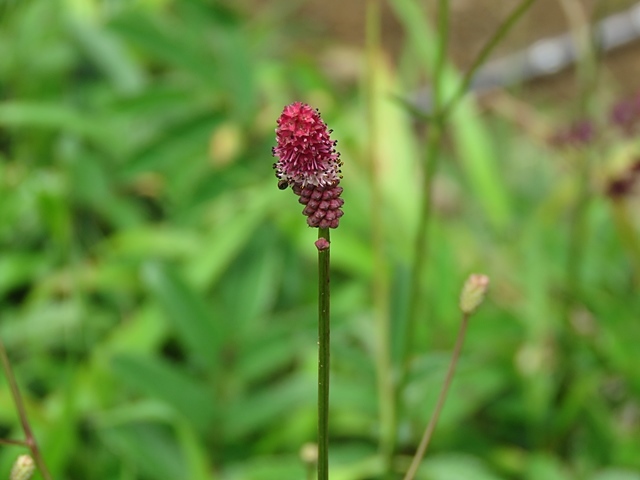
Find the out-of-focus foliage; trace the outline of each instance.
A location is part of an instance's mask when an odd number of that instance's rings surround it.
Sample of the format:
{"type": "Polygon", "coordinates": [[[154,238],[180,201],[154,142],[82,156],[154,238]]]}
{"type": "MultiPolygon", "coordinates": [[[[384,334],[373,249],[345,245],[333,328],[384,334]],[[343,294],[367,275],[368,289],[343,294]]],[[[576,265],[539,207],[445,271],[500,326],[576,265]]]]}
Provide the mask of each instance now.
{"type": "MultiPolygon", "coordinates": [[[[301,479],[306,473],[297,451],[315,437],[316,302],[314,229],[308,229],[292,194],[277,190],[270,154],[275,120],[283,105],[299,99],[317,105],[332,128],[344,161],[345,217],[333,236],[332,477],[341,480],[380,478],[374,328],[371,293],[372,258],[370,224],[382,221],[388,255],[393,332],[399,332],[406,310],[407,283],[418,211],[421,141],[407,113],[388,94],[413,87],[382,61],[376,73],[382,87],[375,106],[384,122],[378,144],[384,179],[382,211],[371,212],[364,105],[358,93],[338,86],[318,68],[318,58],[298,54],[295,45],[305,26],[292,26],[286,1],[254,10],[225,1],[83,1],[6,0],[0,21],[0,334],[8,347],[41,446],[55,479],[301,479]]],[[[484,124],[469,102],[453,120],[454,133],[438,179],[423,303],[424,319],[415,336],[422,354],[415,360],[401,411],[399,470],[403,470],[435,403],[458,322],[457,296],[463,279],[474,269],[492,277],[491,297],[473,320],[459,372],[420,478],[434,480],[499,478],[625,480],[640,479],[640,296],[632,249],[602,188],[617,159],[635,151],[633,141],[624,140],[624,148],[592,149],[593,178],[579,241],[578,274],[568,275],[572,216],[581,194],[576,166],[588,153],[573,151],[570,159],[523,136],[510,124],[496,120],[484,124]]],[[[22,435],[4,378],[0,382],[0,436],[16,438],[22,435]]],[[[17,449],[1,447],[0,472],[8,472],[17,449]]],[[[419,49],[419,30],[408,36],[407,56],[419,49]]],[[[397,10],[408,31],[420,26],[397,10]]],[[[631,218],[631,232],[638,236],[638,218],[631,218]]]]}

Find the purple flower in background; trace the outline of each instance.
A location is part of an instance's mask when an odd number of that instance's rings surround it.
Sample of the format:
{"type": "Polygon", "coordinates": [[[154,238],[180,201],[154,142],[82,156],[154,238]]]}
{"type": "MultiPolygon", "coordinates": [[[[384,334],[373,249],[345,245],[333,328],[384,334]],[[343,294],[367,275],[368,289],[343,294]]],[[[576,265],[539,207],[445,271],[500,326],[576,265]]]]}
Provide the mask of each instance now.
{"type": "Polygon", "coordinates": [[[596,131],[593,122],[589,120],[583,119],[575,122],[565,128],[558,131],[550,138],[550,142],[553,146],[560,147],[578,147],[587,145],[595,139],[596,131]]]}
{"type": "Polygon", "coordinates": [[[626,169],[608,181],[605,191],[606,195],[613,199],[620,199],[633,193],[636,186],[640,181],[640,159],[637,159],[628,165],[626,169]]]}
{"type": "Polygon", "coordinates": [[[633,135],[637,130],[638,126],[640,123],[640,95],[633,96],[634,97],[620,101],[613,106],[610,112],[610,120],[613,125],[621,130],[626,135],[633,135]]]}

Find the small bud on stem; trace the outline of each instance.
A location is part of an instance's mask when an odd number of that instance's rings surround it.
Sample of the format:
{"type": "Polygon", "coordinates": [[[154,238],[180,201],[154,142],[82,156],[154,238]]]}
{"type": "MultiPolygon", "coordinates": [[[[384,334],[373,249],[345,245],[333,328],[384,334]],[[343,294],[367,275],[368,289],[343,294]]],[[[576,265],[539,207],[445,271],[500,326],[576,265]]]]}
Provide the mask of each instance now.
{"type": "Polygon", "coordinates": [[[483,301],[489,285],[489,277],[481,274],[472,274],[468,278],[463,287],[460,297],[459,307],[464,314],[469,315],[475,312],[475,311],[483,301]]]}
{"type": "Polygon", "coordinates": [[[35,465],[33,459],[28,455],[20,455],[17,459],[12,468],[10,476],[10,480],[27,480],[31,479],[35,469],[35,465]]]}

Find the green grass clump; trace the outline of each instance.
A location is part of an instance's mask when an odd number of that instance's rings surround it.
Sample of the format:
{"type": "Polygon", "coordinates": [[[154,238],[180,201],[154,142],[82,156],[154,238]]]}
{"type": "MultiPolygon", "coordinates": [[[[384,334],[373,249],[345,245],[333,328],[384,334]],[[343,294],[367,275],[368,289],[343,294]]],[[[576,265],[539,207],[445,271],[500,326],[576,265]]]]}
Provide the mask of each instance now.
{"type": "MultiPolygon", "coordinates": [[[[318,106],[337,137],[343,162],[345,214],[332,238],[332,305],[331,478],[348,480],[384,478],[390,454],[379,449],[382,437],[379,378],[390,374],[392,387],[403,376],[405,383],[392,408],[397,415],[391,465],[401,479],[433,409],[459,325],[458,296],[463,280],[474,270],[492,277],[487,301],[470,322],[465,347],[432,444],[417,479],[631,480],[640,478],[640,316],[637,193],[613,199],[605,193],[610,182],[638,158],[638,141],[613,132],[580,148],[558,149],[536,139],[504,117],[483,112],[466,96],[442,125],[423,267],[412,274],[424,187],[426,125],[401,102],[438,59],[438,35],[413,2],[396,0],[389,5],[407,33],[401,69],[373,54],[366,71],[376,82],[367,95],[321,70],[319,59],[299,46],[313,19],[298,19],[285,1],[259,12],[228,2],[187,1],[127,2],[6,1],[0,16],[0,335],[7,348],[41,449],[54,479],[304,479],[306,467],[297,452],[316,437],[316,303],[314,229],[300,229],[300,208],[276,188],[270,153],[276,118],[284,105],[300,99],[318,106]],[[375,147],[376,175],[371,172],[370,112],[377,120],[375,147]],[[417,311],[409,355],[404,331],[411,308],[417,311]],[[379,360],[381,345],[389,349],[389,371],[379,360]],[[409,306],[415,278],[419,280],[414,308],[409,306]]],[[[4,375],[0,380],[0,438],[21,438],[20,426],[4,375]]],[[[605,82],[591,98],[592,117],[605,124],[607,104],[618,86],[605,82]]],[[[565,106],[537,105],[537,120],[550,129],[570,116],[565,106]]],[[[443,57],[441,67],[443,99],[451,98],[462,78],[443,57]]],[[[0,476],[7,476],[21,448],[0,446],[0,476]]]]}

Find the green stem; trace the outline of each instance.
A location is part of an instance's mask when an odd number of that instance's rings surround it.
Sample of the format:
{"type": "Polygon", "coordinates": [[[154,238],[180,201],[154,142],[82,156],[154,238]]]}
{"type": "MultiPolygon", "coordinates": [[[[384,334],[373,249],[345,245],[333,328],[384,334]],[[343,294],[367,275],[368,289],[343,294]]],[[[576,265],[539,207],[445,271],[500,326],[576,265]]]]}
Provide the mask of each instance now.
{"type": "Polygon", "coordinates": [[[0,438],[0,445],[6,445],[28,447],[28,445],[26,441],[20,440],[4,439],[0,438]]]}
{"type": "Polygon", "coordinates": [[[398,405],[407,381],[410,361],[414,350],[415,329],[420,311],[420,301],[423,292],[422,281],[427,261],[429,246],[427,242],[432,213],[433,182],[441,159],[442,138],[445,124],[460,100],[468,89],[474,75],[500,41],[535,0],[523,0],[499,27],[489,41],[483,48],[463,79],[458,88],[445,105],[443,87],[445,71],[445,58],[447,42],[449,35],[448,17],[449,5],[447,0],[441,0],[439,4],[438,35],[440,42],[434,65],[434,104],[433,113],[428,124],[428,133],[426,149],[426,162],[422,182],[422,198],[420,215],[415,239],[411,274],[407,321],[404,330],[404,348],[398,387],[396,391],[396,401],[398,405]]]}
{"type": "Polygon", "coordinates": [[[433,80],[434,78],[434,112],[439,115],[442,104],[445,63],[449,40],[449,15],[450,11],[449,0],[440,0],[438,7],[438,34],[439,42],[434,65],[433,80]]]}
{"type": "Polygon", "coordinates": [[[432,213],[432,199],[433,181],[440,158],[440,148],[442,133],[442,125],[435,120],[429,127],[427,143],[427,161],[422,184],[423,195],[420,219],[414,245],[414,253],[410,281],[410,288],[408,314],[408,320],[405,329],[402,369],[400,379],[400,394],[404,386],[414,348],[415,328],[420,308],[420,300],[422,296],[422,277],[425,269],[429,246],[427,245],[428,229],[432,213]]]}
{"type": "MultiPolygon", "coordinates": [[[[577,200],[570,218],[570,227],[568,245],[567,268],[567,287],[579,297],[581,288],[580,273],[580,268],[583,262],[583,246],[587,232],[587,221],[586,214],[590,202],[589,181],[593,153],[585,150],[577,159],[578,163],[577,179],[579,183],[577,200]]],[[[586,15],[578,1],[561,1],[561,3],[570,22],[574,38],[574,43],[578,46],[579,54],[577,63],[578,73],[576,87],[580,93],[579,97],[581,100],[580,111],[582,115],[587,115],[589,108],[589,103],[593,96],[593,89],[595,84],[596,54],[591,40],[593,36],[588,30],[585,34],[581,30],[589,25],[586,15]],[[581,23],[578,17],[585,17],[581,23]]],[[[567,295],[565,303],[565,317],[568,318],[574,300],[567,295]]]]}
{"type": "Polygon", "coordinates": [[[448,34],[447,18],[444,9],[449,10],[446,0],[441,0],[439,22],[439,36],[441,43],[436,58],[434,73],[434,110],[430,122],[426,149],[427,153],[425,173],[423,177],[423,195],[421,211],[414,247],[414,259],[412,263],[411,280],[411,291],[409,297],[408,320],[405,330],[404,358],[401,375],[401,388],[407,373],[408,365],[412,351],[412,339],[416,336],[414,331],[419,308],[419,302],[421,295],[421,277],[426,265],[426,257],[428,252],[427,237],[428,226],[431,218],[432,202],[432,184],[439,162],[442,133],[445,123],[467,90],[476,72],[487,59],[497,45],[506,35],[517,21],[531,6],[536,0],[523,0],[504,21],[495,32],[476,58],[454,94],[444,106],[441,86],[444,76],[444,56],[448,34]]]}
{"type": "Polygon", "coordinates": [[[440,158],[440,152],[443,124],[443,117],[440,111],[443,101],[444,62],[446,57],[449,33],[449,0],[440,0],[438,8],[438,37],[440,41],[434,64],[434,112],[432,120],[428,125],[428,131],[426,151],[426,163],[424,173],[422,177],[422,205],[415,240],[411,274],[407,324],[404,331],[404,344],[399,386],[396,393],[396,401],[400,402],[400,397],[404,389],[414,345],[415,331],[422,289],[422,278],[428,253],[427,239],[432,209],[432,193],[433,181],[440,158]]]}
{"type": "Polygon", "coordinates": [[[574,44],[577,50],[576,69],[576,82],[579,93],[580,113],[585,116],[589,111],[591,104],[598,86],[599,77],[597,73],[600,63],[598,57],[598,36],[592,27],[586,7],[578,0],[560,0],[560,4],[565,13],[574,44]]]}
{"type": "MultiPolygon", "coordinates": [[[[583,261],[583,247],[586,236],[586,213],[590,199],[589,190],[589,167],[586,153],[583,158],[580,158],[580,170],[578,173],[579,190],[577,200],[570,218],[570,227],[568,245],[567,268],[567,286],[575,295],[579,297],[581,288],[580,275],[580,271],[583,261]]],[[[568,296],[565,305],[567,316],[574,300],[568,296]]]]}
{"type": "Polygon", "coordinates": [[[442,111],[442,116],[447,117],[468,90],[474,76],[477,71],[486,61],[497,45],[506,35],[523,14],[527,11],[536,0],[523,0],[512,12],[499,27],[494,34],[484,46],[465,75],[458,88],[442,111]]]}
{"type": "Polygon", "coordinates": [[[4,345],[0,338],[0,362],[8,382],[15,405],[18,412],[19,418],[25,437],[24,443],[30,450],[36,464],[42,476],[46,480],[51,480],[51,476],[45,463],[30,425],[23,400],[18,386],[4,345]]]}
{"type": "Polygon", "coordinates": [[[468,325],[469,315],[463,314],[461,325],[457,337],[456,342],[450,363],[446,375],[445,380],[440,392],[435,409],[426,428],[418,448],[410,466],[403,480],[412,480],[414,477],[428,447],[446,399],[447,393],[455,373],[456,368],[464,342],[468,325]]]}
{"type": "Polygon", "coordinates": [[[383,209],[380,168],[378,159],[380,131],[376,103],[378,97],[377,70],[377,62],[380,50],[380,0],[369,0],[367,4],[366,41],[367,60],[366,93],[368,137],[367,146],[367,154],[371,185],[371,206],[372,218],[379,218],[371,224],[371,235],[373,254],[372,300],[377,333],[375,356],[378,396],[380,431],[380,452],[385,468],[386,475],[392,479],[397,425],[392,362],[391,358],[389,302],[388,265],[384,239],[384,223],[379,214],[383,209]]]}
{"type": "Polygon", "coordinates": [[[623,199],[614,199],[612,202],[612,209],[613,219],[620,239],[629,256],[631,262],[634,267],[633,278],[636,283],[640,280],[640,240],[636,232],[632,221],[631,221],[627,207],[623,199]]]}
{"type": "MultiPolygon", "coordinates": [[[[329,397],[330,349],[330,248],[319,249],[318,257],[319,267],[319,308],[318,313],[319,317],[318,336],[319,355],[318,368],[318,462],[317,466],[318,474],[318,480],[328,480],[328,455],[329,435],[328,431],[329,397]]],[[[318,228],[318,239],[323,238],[330,242],[329,228],[318,228]]]]}

